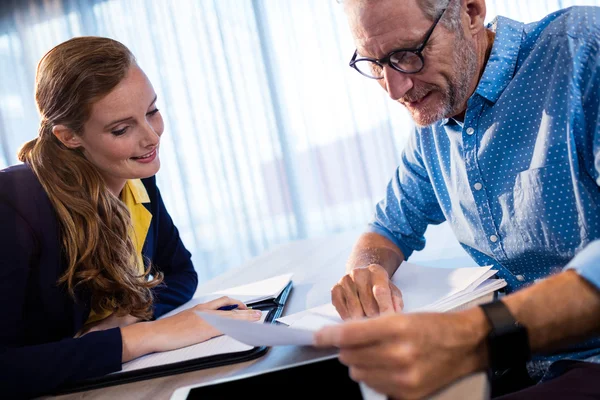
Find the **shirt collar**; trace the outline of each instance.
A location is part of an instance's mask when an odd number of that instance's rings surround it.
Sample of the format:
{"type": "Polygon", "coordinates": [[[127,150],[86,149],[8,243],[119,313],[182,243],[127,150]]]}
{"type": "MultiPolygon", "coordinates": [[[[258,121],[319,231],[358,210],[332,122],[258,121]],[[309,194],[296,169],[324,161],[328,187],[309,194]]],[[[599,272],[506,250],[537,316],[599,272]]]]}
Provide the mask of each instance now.
{"type": "Polygon", "coordinates": [[[133,196],[135,204],[147,203],[151,203],[149,197],[145,187],[140,179],[135,179],[131,180],[128,180],[126,183],[130,191],[133,196]]]}
{"type": "Polygon", "coordinates": [[[499,16],[493,22],[488,25],[488,28],[496,32],[495,38],[491,53],[483,74],[475,93],[494,103],[497,101],[514,76],[520,49],[524,33],[524,24],[504,17],[499,16]]]}

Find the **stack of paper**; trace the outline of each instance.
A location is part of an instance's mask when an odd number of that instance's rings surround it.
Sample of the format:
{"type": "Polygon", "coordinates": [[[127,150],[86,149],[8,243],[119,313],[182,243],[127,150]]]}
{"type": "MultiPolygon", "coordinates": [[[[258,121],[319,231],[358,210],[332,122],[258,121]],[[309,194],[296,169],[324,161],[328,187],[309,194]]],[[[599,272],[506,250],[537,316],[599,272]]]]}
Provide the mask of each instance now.
{"type": "Polygon", "coordinates": [[[291,280],[293,275],[292,273],[288,273],[252,283],[234,287],[212,293],[216,296],[227,296],[241,301],[246,304],[250,304],[262,302],[262,301],[277,298],[286,287],[291,280]]]}
{"type": "MultiPolygon", "coordinates": [[[[405,262],[398,268],[391,281],[402,291],[404,304],[404,312],[431,311],[443,312],[451,310],[495,291],[507,285],[503,279],[490,279],[497,272],[490,267],[442,268],[427,267],[405,262]]],[[[325,325],[343,322],[331,302],[327,304],[283,317],[276,320],[287,325],[303,329],[315,330],[325,325]]]]}

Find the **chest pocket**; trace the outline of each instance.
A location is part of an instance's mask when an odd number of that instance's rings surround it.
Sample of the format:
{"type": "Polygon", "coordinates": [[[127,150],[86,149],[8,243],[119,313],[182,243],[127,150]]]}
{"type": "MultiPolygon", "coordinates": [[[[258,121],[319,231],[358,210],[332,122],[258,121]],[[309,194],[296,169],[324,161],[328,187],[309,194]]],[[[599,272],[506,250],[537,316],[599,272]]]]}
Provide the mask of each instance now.
{"type": "Polygon", "coordinates": [[[514,217],[525,246],[537,251],[552,252],[563,257],[572,257],[581,245],[587,241],[588,233],[584,216],[578,203],[578,182],[572,179],[569,163],[562,163],[520,172],[517,176],[513,190],[514,202],[514,217]]]}

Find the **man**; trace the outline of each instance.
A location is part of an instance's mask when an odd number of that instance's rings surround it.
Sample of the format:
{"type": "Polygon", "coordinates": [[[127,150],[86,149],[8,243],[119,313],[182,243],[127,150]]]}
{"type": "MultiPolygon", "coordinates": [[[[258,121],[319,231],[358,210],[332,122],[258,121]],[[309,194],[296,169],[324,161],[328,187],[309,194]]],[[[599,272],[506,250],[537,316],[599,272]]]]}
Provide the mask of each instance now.
{"type": "Polygon", "coordinates": [[[370,230],[359,238],[348,260],[347,273],[332,290],[332,302],[344,320],[375,317],[324,329],[317,334],[316,344],[339,346],[341,361],[349,365],[351,376],[386,394],[403,398],[423,397],[461,376],[491,367],[497,375],[513,376],[500,389],[493,385],[496,395],[539,381],[543,382],[509,398],[530,398],[537,393],[545,398],[559,394],[556,385],[574,399],[586,392],[600,397],[600,384],[594,387],[592,377],[600,378],[600,343],[595,339],[569,349],[565,346],[600,333],[600,242],[589,243],[600,238],[600,118],[598,97],[600,92],[600,9],[587,6],[563,10],[529,26],[501,17],[485,28],[486,0],[344,0],[344,8],[357,46],[351,64],[357,71],[379,83],[393,99],[408,108],[417,126],[402,154],[402,162],[377,208],[370,230]],[[508,284],[506,297],[496,303],[462,312],[443,314],[401,314],[402,294],[389,280],[404,259],[424,247],[425,227],[445,221],[449,223],[463,247],[479,265],[493,264],[508,284]],[[529,374],[518,374],[531,352],[534,358],[527,365],[529,374]]]}

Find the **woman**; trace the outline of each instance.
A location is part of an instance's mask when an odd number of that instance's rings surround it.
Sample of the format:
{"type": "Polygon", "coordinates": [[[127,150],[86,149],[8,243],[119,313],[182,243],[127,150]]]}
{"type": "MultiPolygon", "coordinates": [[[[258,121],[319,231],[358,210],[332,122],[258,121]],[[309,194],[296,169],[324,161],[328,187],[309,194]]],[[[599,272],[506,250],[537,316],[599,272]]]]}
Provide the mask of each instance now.
{"type": "MultiPolygon", "coordinates": [[[[31,396],[50,391],[64,384],[120,370],[122,363],[152,352],[171,350],[204,341],[220,334],[189,309],[159,321],[157,318],[189,300],[197,287],[197,278],[190,257],[162,201],[154,176],[159,168],[159,145],[164,126],[153,87],[127,48],[114,40],[96,37],[79,37],[63,43],[49,51],[39,62],[36,77],[36,103],[42,118],[38,137],[24,145],[18,155],[23,164],[0,171],[0,295],[3,306],[0,334],[0,370],[2,394],[31,396]]],[[[202,310],[216,310],[225,304],[238,304],[236,311],[211,311],[240,319],[258,320],[261,312],[248,310],[240,301],[223,298],[195,307],[202,310]]]]}

